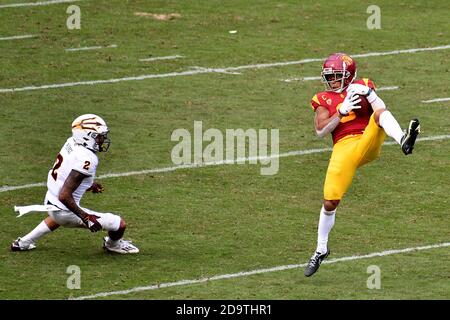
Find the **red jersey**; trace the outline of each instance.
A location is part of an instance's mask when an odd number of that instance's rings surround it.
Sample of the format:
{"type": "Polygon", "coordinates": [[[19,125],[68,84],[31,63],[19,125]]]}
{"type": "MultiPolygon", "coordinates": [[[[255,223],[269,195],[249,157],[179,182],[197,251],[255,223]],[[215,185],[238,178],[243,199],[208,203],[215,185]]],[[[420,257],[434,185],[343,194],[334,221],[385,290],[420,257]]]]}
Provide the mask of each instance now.
{"type": "MultiPolygon", "coordinates": [[[[343,117],[338,125],[332,132],[333,144],[337,143],[341,139],[346,136],[363,133],[370,120],[371,113],[361,115],[351,111],[348,116],[343,117]]],[[[329,110],[330,117],[338,111],[347,94],[347,92],[338,93],[330,91],[318,92],[312,99],[311,102],[314,111],[320,106],[324,107],[329,110]]],[[[375,86],[373,82],[366,78],[365,78],[354,81],[353,83],[365,85],[375,90],[375,86]]]]}

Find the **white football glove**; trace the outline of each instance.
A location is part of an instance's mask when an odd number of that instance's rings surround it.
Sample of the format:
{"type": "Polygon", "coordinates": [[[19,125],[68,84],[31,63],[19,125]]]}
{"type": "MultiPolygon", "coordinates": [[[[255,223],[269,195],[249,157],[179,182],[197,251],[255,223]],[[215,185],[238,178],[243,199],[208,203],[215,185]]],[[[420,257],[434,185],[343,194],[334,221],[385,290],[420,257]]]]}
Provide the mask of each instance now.
{"type": "Polygon", "coordinates": [[[351,84],[347,89],[347,94],[350,95],[354,94],[366,96],[368,101],[372,106],[373,110],[383,109],[387,109],[386,108],[384,101],[380,98],[378,96],[374,90],[367,86],[359,84],[351,84]]]}
{"type": "Polygon", "coordinates": [[[361,108],[361,106],[357,105],[361,100],[358,96],[358,95],[348,92],[348,93],[341,106],[338,111],[343,116],[347,116],[352,110],[361,108]]]}
{"type": "Polygon", "coordinates": [[[371,91],[373,91],[370,87],[360,84],[350,84],[348,88],[347,89],[348,94],[354,94],[363,95],[365,96],[371,93],[371,91]]]}

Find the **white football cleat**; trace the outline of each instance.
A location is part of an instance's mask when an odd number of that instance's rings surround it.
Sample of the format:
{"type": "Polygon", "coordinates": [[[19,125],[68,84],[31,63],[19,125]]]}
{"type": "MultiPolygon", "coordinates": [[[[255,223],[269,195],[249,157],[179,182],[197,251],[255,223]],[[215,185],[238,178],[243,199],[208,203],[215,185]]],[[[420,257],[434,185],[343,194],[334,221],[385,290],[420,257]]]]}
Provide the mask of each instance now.
{"type": "Polygon", "coordinates": [[[20,237],[19,236],[11,245],[11,251],[28,251],[36,248],[35,244],[32,242],[28,242],[22,241],[20,237]]]}
{"type": "Polygon", "coordinates": [[[103,240],[104,240],[103,247],[106,250],[112,252],[123,254],[131,254],[138,253],[139,249],[131,243],[131,241],[120,239],[116,241],[112,241],[109,237],[104,237],[103,240]],[[114,244],[111,243],[114,242],[114,244]]]}

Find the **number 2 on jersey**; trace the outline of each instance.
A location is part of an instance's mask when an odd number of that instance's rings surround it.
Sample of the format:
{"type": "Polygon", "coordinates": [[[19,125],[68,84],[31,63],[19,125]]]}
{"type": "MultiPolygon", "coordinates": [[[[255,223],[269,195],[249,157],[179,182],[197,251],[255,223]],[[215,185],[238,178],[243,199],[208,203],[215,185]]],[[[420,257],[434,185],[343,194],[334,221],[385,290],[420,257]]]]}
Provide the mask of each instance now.
{"type": "MultiPolygon", "coordinates": [[[[353,120],[356,119],[356,115],[355,112],[351,111],[350,111],[348,115],[343,117],[340,121],[341,123],[345,123],[353,120]]],[[[337,112],[340,112],[338,111],[342,103],[341,103],[339,104],[338,104],[336,108],[337,112]]]]}
{"type": "Polygon", "coordinates": [[[57,158],[53,167],[51,174],[55,181],[57,180],[58,169],[61,167],[63,160],[63,158],[61,154],[59,154],[58,153],[57,158]]]}

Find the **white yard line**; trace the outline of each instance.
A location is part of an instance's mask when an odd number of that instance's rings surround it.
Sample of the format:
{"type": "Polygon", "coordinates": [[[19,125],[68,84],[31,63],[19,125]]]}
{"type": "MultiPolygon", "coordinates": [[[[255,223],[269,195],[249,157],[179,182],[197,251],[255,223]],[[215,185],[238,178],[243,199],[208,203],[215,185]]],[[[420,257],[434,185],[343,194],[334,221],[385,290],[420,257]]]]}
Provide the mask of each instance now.
{"type": "MultiPolygon", "coordinates": [[[[314,81],[321,80],[321,77],[304,77],[302,78],[293,78],[283,79],[280,81],[286,82],[303,81],[314,81]]],[[[381,87],[377,88],[377,91],[381,91],[396,90],[400,88],[397,86],[389,86],[387,87],[381,87]]]]}
{"type": "MultiPolygon", "coordinates": [[[[247,65],[235,67],[230,67],[222,69],[228,71],[234,71],[246,69],[264,68],[290,65],[303,64],[313,62],[323,62],[326,58],[311,58],[300,60],[294,61],[280,62],[259,64],[247,65]]],[[[414,48],[410,49],[398,50],[383,52],[376,52],[360,54],[350,54],[350,56],[355,57],[370,57],[377,56],[394,55],[406,53],[415,53],[419,52],[430,51],[443,50],[450,49],[450,45],[445,45],[441,46],[424,48],[414,48]]]]}
{"type": "Polygon", "coordinates": [[[0,192],[4,192],[16,190],[34,188],[32,187],[37,187],[46,186],[46,183],[42,182],[40,183],[33,183],[24,185],[14,186],[4,186],[0,187],[0,192]]]}
{"type": "Polygon", "coordinates": [[[32,86],[19,88],[5,89],[0,89],[0,93],[25,91],[36,90],[50,89],[55,88],[72,87],[82,85],[94,85],[108,83],[115,83],[129,81],[136,81],[148,79],[158,78],[162,78],[180,76],[193,75],[203,73],[211,73],[207,70],[193,70],[191,71],[178,72],[163,74],[153,74],[137,76],[121,78],[112,79],[104,80],[97,80],[87,81],[73,82],[58,84],[45,85],[37,86],[32,86]]]}
{"type": "MultiPolygon", "coordinates": [[[[126,177],[130,176],[169,172],[184,169],[200,168],[210,166],[216,166],[230,164],[235,164],[239,162],[247,162],[251,160],[261,160],[303,155],[327,152],[332,150],[332,148],[323,148],[319,149],[312,149],[292,151],[284,153],[263,157],[252,157],[240,158],[233,160],[226,160],[215,162],[206,162],[201,165],[197,164],[189,164],[170,167],[157,168],[138,171],[134,171],[118,173],[111,173],[98,176],[96,180],[120,177],[126,177]]],[[[34,187],[41,187],[46,185],[45,181],[38,183],[34,183],[16,186],[4,186],[0,187],[0,193],[16,190],[33,188],[34,187]]],[[[450,135],[440,135],[438,136],[433,136],[418,138],[417,141],[433,141],[450,139],[450,135]]],[[[396,145],[397,143],[393,141],[383,143],[386,145],[396,145]]]]}
{"type": "Polygon", "coordinates": [[[226,69],[220,68],[217,69],[213,68],[208,68],[196,66],[191,66],[190,69],[196,71],[200,71],[203,73],[219,73],[228,74],[239,75],[242,73],[238,72],[228,71],[226,69]]]}
{"type": "MultiPolygon", "coordinates": [[[[312,76],[310,77],[294,78],[282,79],[281,81],[289,83],[289,82],[300,81],[316,81],[321,80],[321,77],[312,76]]],[[[400,88],[397,86],[390,86],[388,87],[381,87],[377,88],[377,91],[381,91],[396,90],[400,88]]]]}
{"type": "Polygon", "coordinates": [[[95,46],[87,47],[71,48],[65,49],[66,52],[81,51],[91,50],[95,50],[109,48],[117,48],[117,45],[115,44],[111,44],[113,45],[103,46],[95,46]]]}
{"type": "MultiPolygon", "coordinates": [[[[111,83],[115,83],[127,81],[136,81],[148,79],[173,77],[193,75],[209,73],[232,73],[236,71],[248,69],[256,69],[274,67],[301,64],[323,61],[326,58],[311,58],[294,61],[280,62],[246,65],[234,67],[218,68],[200,68],[188,71],[167,73],[163,74],[150,74],[103,80],[94,80],[64,83],[13,88],[4,88],[0,89],[0,93],[17,92],[35,90],[40,90],[56,88],[70,87],[84,85],[93,85],[111,83]]],[[[426,48],[418,48],[399,50],[384,52],[376,52],[352,55],[354,57],[368,57],[390,55],[394,55],[406,53],[412,53],[450,49],[450,44],[441,46],[426,48]]]]}
{"type": "Polygon", "coordinates": [[[68,3],[82,1],[80,0],[52,0],[50,1],[31,2],[27,3],[17,3],[0,5],[0,9],[5,8],[21,7],[36,6],[41,6],[57,4],[64,3],[68,3]]]}
{"type": "Polygon", "coordinates": [[[160,60],[171,60],[180,58],[184,58],[184,56],[178,55],[175,55],[171,56],[166,56],[156,57],[141,59],[139,59],[139,61],[146,62],[148,62],[160,60]]]}
{"type": "Polygon", "coordinates": [[[400,88],[397,86],[390,86],[388,87],[380,87],[375,90],[378,91],[383,91],[396,90],[400,88]]]}
{"type": "MultiPolygon", "coordinates": [[[[253,275],[301,268],[305,267],[308,263],[301,264],[285,265],[262,269],[258,269],[249,271],[244,271],[236,273],[219,275],[209,277],[190,280],[182,280],[174,282],[162,283],[147,286],[135,287],[130,289],[118,291],[103,292],[90,295],[77,297],[72,299],[79,300],[101,298],[114,295],[124,295],[138,292],[161,289],[164,288],[178,286],[183,286],[208,282],[213,281],[245,277],[253,275]]],[[[332,264],[340,262],[366,259],[376,257],[380,257],[397,254],[407,253],[426,250],[442,248],[450,246],[450,242],[438,244],[400,249],[389,250],[362,255],[356,255],[326,260],[321,264],[332,264]]]]}
{"type": "Polygon", "coordinates": [[[421,102],[425,103],[432,103],[437,102],[450,101],[450,97],[448,98],[438,98],[430,100],[425,100],[421,102]]]}
{"type": "Polygon", "coordinates": [[[301,81],[313,81],[320,80],[323,78],[316,76],[318,77],[315,76],[311,77],[295,78],[282,79],[281,81],[290,83],[288,82],[301,81]]]}
{"type": "Polygon", "coordinates": [[[16,36],[2,37],[0,37],[0,41],[13,40],[21,39],[25,39],[29,38],[36,37],[36,35],[20,35],[16,36]]]}

